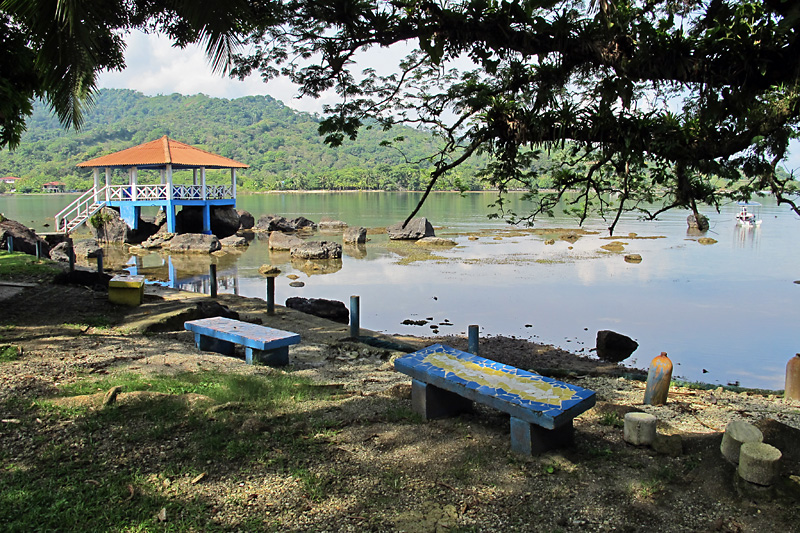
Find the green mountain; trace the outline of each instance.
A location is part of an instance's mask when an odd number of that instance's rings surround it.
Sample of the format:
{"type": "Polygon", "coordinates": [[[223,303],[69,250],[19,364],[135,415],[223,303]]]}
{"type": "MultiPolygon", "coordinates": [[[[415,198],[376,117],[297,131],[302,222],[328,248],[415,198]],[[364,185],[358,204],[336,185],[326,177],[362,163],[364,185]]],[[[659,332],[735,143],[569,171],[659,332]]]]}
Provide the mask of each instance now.
{"type": "MultiPolygon", "coordinates": [[[[409,128],[395,128],[387,132],[380,128],[364,129],[356,141],[347,141],[339,148],[329,148],[317,133],[319,119],[312,114],[295,111],[269,96],[252,96],[234,99],[213,98],[203,95],[185,96],[178,94],[149,97],[133,90],[103,89],[97,95],[94,106],[86,114],[83,128],[79,132],[64,130],[45,105],[37,103],[19,147],[15,151],[0,150],[0,176],[12,175],[22,178],[18,190],[39,191],[42,183],[56,180],[64,182],[68,189],[87,190],[92,184],[91,171],[76,168],[76,164],[91,158],[127,148],[167,135],[171,138],[249,164],[250,168],[239,173],[240,188],[252,190],[295,189],[367,189],[412,190],[421,188],[425,184],[430,165],[423,158],[435,152],[436,140],[426,132],[409,128]],[[404,139],[392,147],[381,145],[398,137],[404,139]]],[[[484,161],[477,160],[442,180],[441,188],[481,188],[475,173],[484,161]]]]}

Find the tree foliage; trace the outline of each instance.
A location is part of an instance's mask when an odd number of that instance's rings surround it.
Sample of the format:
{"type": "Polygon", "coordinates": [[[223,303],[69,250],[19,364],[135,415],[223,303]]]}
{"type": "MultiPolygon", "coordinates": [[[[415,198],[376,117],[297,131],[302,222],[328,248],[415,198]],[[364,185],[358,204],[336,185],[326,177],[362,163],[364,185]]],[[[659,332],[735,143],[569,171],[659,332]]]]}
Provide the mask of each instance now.
{"type": "Polygon", "coordinates": [[[697,202],[714,205],[722,198],[710,179],[719,176],[736,185],[733,195],[743,199],[765,188],[798,211],[793,180],[781,179],[775,171],[796,131],[800,109],[800,39],[800,3],[790,0],[449,0],[295,0],[282,3],[281,23],[258,24],[247,40],[253,53],[238,56],[234,74],[243,76],[258,69],[266,79],[282,73],[291,77],[308,96],[334,88],[343,101],[329,108],[320,129],[332,145],[355,136],[364,120],[377,120],[386,127],[399,123],[421,124],[444,139],[430,184],[474,153],[484,152],[492,159],[484,178],[501,190],[514,186],[529,187],[534,206],[531,216],[550,211],[567,190],[580,191],[572,203],[581,220],[595,207],[612,218],[611,229],[622,212],[633,208],[652,218],[667,208],[697,209],[697,202]],[[416,49],[390,75],[354,72],[359,51],[372,47],[386,47],[409,42],[416,49]],[[556,146],[569,149],[557,166],[539,167],[535,161],[556,146]],[[542,194],[536,188],[543,171],[555,192],[542,194]],[[661,207],[650,211],[644,205],[655,200],[661,207]]]}
{"type": "Polygon", "coordinates": [[[203,41],[217,66],[241,77],[257,71],[266,79],[285,74],[299,85],[301,94],[316,96],[335,90],[342,100],[328,109],[319,129],[331,146],[356,137],[364,124],[421,126],[441,138],[433,155],[427,190],[475,154],[486,154],[485,182],[502,190],[525,186],[534,205],[530,215],[506,214],[515,221],[551,211],[566,191],[580,191],[571,206],[582,220],[594,208],[611,218],[611,231],[622,212],[635,209],[651,219],[667,208],[688,208],[697,213],[699,203],[714,205],[726,194],[743,199],[764,188],[799,212],[794,181],[776,172],[800,118],[800,40],[800,4],[794,0],[228,0],[224,3],[177,0],[0,0],[0,43],[24,61],[0,72],[0,88],[12,97],[1,101],[2,143],[15,144],[33,95],[43,96],[65,122],[80,122],[79,103],[91,93],[95,71],[121,66],[120,32],[139,27],[167,33],[178,46],[203,41]],[[409,45],[413,50],[390,74],[357,70],[357,58],[365,49],[409,45]],[[722,193],[711,180],[721,178],[735,187],[722,193]],[[554,164],[542,164],[542,156],[562,148],[554,164]],[[539,192],[543,181],[555,192],[539,192]]]}
{"type": "Polygon", "coordinates": [[[124,34],[134,28],[167,34],[179,48],[194,42],[203,45],[215,71],[227,73],[232,55],[239,44],[238,35],[246,31],[251,9],[247,0],[227,0],[223,2],[197,2],[189,0],[0,0],[0,147],[17,145],[25,128],[25,118],[31,114],[34,99],[38,97],[44,100],[56,114],[63,126],[81,126],[84,111],[95,93],[98,73],[103,70],[124,68],[124,34]]]}

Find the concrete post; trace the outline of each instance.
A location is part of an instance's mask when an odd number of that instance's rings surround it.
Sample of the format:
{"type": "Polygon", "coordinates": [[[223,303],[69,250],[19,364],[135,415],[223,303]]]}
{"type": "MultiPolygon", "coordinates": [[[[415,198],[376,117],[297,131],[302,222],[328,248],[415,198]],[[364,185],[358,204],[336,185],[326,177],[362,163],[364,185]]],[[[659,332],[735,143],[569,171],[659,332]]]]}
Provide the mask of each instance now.
{"type": "Polygon", "coordinates": [[[217,271],[216,264],[211,263],[209,267],[210,277],[210,296],[213,298],[217,297],[217,271]]]}
{"type": "Polygon", "coordinates": [[[275,309],[274,310],[275,287],[275,278],[271,276],[267,278],[267,290],[266,294],[267,298],[267,311],[268,315],[274,315],[275,309]]]}
{"type": "Polygon", "coordinates": [[[360,297],[356,295],[351,295],[350,300],[350,337],[356,339],[360,336],[360,297]]]}
{"type": "Polygon", "coordinates": [[[468,330],[468,352],[474,355],[479,355],[479,325],[469,325],[468,330]]]}

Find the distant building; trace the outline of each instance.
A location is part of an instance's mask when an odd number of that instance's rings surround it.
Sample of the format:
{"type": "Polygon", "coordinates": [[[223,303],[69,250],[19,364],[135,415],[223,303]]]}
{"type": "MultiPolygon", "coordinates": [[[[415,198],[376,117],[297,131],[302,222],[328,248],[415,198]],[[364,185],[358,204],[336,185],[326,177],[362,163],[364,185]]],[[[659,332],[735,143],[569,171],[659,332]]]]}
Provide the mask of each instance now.
{"type": "Polygon", "coordinates": [[[16,192],[16,184],[21,178],[10,176],[0,177],[0,183],[4,184],[9,186],[8,191],[12,192],[16,192]]]}
{"type": "Polygon", "coordinates": [[[64,192],[65,188],[65,184],[61,182],[53,181],[55,182],[49,182],[42,185],[42,192],[49,192],[53,193],[60,192],[64,192]]]}

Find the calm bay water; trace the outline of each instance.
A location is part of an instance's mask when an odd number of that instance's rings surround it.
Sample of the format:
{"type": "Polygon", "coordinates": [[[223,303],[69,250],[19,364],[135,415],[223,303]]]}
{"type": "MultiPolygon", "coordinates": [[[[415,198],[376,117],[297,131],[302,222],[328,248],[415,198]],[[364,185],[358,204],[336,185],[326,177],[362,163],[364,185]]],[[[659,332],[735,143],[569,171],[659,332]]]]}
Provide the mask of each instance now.
{"type": "MultiPolygon", "coordinates": [[[[709,212],[711,230],[706,234],[719,242],[702,246],[686,229],[686,211],[667,213],[657,222],[644,222],[630,216],[618,224],[615,240],[625,243],[625,253],[641,254],[642,264],[626,264],[622,254],[604,252],[607,223],[594,218],[583,227],[598,232],[571,243],[557,238],[563,231],[541,236],[485,218],[495,195],[488,193],[461,195],[444,193],[432,195],[421,213],[437,227],[437,234],[457,241],[458,247],[434,251],[435,257],[419,258],[415,246],[392,243],[382,234],[372,235],[365,248],[346,248],[342,261],[327,265],[328,273],[307,273],[303,265],[291,262],[287,253],[270,253],[264,240],[255,239],[245,252],[220,258],[167,258],[155,253],[143,258],[115,257],[154,278],[168,279],[168,263],[181,287],[207,291],[208,262],[217,262],[222,291],[263,298],[266,283],[256,270],[265,262],[279,266],[284,274],[276,282],[276,300],[281,303],[291,296],[335,299],[348,303],[351,295],[361,296],[362,327],[389,333],[431,335],[430,326],[402,326],[403,319],[432,319],[431,324],[450,322],[454,326],[439,326],[440,333],[465,334],[469,324],[480,324],[482,335],[510,335],[549,343],[580,353],[589,353],[598,330],[611,329],[635,338],[641,345],[629,361],[644,367],[663,350],[676,363],[676,376],[713,383],[740,382],[743,386],[782,389],[786,361],[800,350],[795,328],[800,320],[798,255],[800,240],[800,218],[767,200],[761,209],[762,227],[750,229],[735,226],[736,206],[723,206],[721,213],[709,212]],[[306,286],[292,289],[285,274],[298,274],[306,286]],[[629,233],[660,239],[631,239],[629,233]],[[547,238],[556,238],[555,245],[544,244],[547,238]]],[[[254,214],[278,214],[291,218],[302,215],[315,221],[327,216],[355,226],[382,227],[406,218],[420,196],[415,193],[305,193],[240,196],[237,206],[254,214]]],[[[40,230],[72,197],[66,195],[0,197],[0,212],[40,230]]],[[[536,228],[577,228],[574,219],[558,218],[537,220],[536,228]]],[[[313,238],[340,241],[340,234],[316,234],[313,238]]],[[[525,207],[514,197],[514,209],[521,213],[525,207]]]]}

